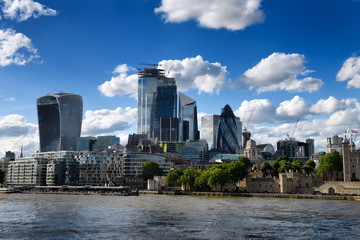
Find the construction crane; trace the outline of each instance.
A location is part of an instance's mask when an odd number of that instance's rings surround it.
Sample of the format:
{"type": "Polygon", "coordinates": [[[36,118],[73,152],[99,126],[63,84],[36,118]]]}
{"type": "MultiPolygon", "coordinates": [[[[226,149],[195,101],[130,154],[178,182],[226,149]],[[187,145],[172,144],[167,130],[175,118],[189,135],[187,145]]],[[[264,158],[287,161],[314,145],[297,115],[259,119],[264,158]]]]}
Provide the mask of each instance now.
{"type": "Polygon", "coordinates": [[[292,133],[291,138],[287,132],[287,137],[289,138],[290,150],[290,158],[293,158],[294,157],[293,150],[293,144],[292,140],[294,136],[295,132],[296,131],[299,120],[298,118],[297,121],[296,121],[294,129],[292,133]]]}
{"type": "Polygon", "coordinates": [[[140,65],[148,65],[153,66],[154,70],[155,68],[155,67],[159,66],[163,66],[161,64],[157,64],[145,63],[140,63],[140,65]]]}
{"type": "MultiPolygon", "coordinates": [[[[243,132],[247,132],[247,128],[253,113],[252,111],[244,127],[243,132]]],[[[245,117],[246,111],[244,115],[244,119],[245,121],[245,117]]]]}

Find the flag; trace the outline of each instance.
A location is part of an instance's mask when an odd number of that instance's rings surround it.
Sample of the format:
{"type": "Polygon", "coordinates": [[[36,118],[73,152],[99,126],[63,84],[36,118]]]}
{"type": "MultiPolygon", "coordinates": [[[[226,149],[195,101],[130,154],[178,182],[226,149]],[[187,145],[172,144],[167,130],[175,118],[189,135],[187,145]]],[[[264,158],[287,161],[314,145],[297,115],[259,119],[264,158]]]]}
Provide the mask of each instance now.
{"type": "Polygon", "coordinates": [[[351,130],[352,133],[358,133],[358,131],[356,130],[351,130]]]}

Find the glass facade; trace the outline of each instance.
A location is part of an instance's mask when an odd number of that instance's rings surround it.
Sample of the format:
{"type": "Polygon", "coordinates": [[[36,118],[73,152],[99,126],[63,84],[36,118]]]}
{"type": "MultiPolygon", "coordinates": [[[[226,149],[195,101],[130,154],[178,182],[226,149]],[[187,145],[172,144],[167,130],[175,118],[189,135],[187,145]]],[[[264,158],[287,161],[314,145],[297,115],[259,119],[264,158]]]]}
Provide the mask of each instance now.
{"type": "Polygon", "coordinates": [[[178,126],[179,126],[178,122],[178,118],[162,118],[164,117],[160,118],[160,141],[169,142],[176,142],[178,139],[178,126]]]}
{"type": "Polygon", "coordinates": [[[241,136],[241,126],[238,126],[240,121],[240,120],[237,121],[235,116],[230,106],[226,105],[222,110],[219,123],[217,134],[217,149],[221,149],[227,153],[234,154],[239,154],[241,149],[240,144],[242,143],[240,142],[241,136]],[[240,131],[237,129],[240,128],[240,131]]]}
{"type": "Polygon", "coordinates": [[[37,107],[39,127],[40,147],[40,152],[58,151],[67,150],[71,151],[76,149],[77,138],[80,137],[82,120],[82,114],[83,108],[82,97],[78,95],[70,93],[58,93],[44,96],[37,99],[37,107]]]}
{"type": "Polygon", "coordinates": [[[164,70],[158,69],[145,69],[139,73],[138,88],[138,128],[137,130],[138,134],[147,134],[148,137],[159,137],[160,133],[160,117],[176,117],[176,101],[177,97],[176,92],[176,86],[175,79],[165,77],[164,70]]]}
{"type": "Polygon", "coordinates": [[[181,141],[192,140],[198,140],[200,135],[198,129],[197,112],[197,108],[196,101],[187,96],[182,93],[179,93],[179,140],[181,141]]]}
{"type": "Polygon", "coordinates": [[[220,119],[220,115],[206,115],[201,118],[201,139],[206,139],[210,148],[214,150],[217,146],[217,132],[218,126],[220,119]]]}

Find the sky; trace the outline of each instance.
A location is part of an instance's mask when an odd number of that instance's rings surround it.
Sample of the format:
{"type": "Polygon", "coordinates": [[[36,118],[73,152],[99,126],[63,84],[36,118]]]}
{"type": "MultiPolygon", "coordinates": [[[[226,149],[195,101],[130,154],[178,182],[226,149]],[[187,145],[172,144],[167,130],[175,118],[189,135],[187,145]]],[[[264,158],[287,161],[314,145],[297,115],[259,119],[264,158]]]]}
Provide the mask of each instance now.
{"type": "Polygon", "coordinates": [[[84,106],[82,136],[111,135],[119,136],[124,145],[127,141],[127,135],[136,132],[137,105],[137,69],[153,66],[141,64],[160,64],[159,68],[165,69],[168,77],[175,77],[179,90],[197,101],[199,117],[208,114],[220,114],[225,104],[229,104],[237,116],[245,123],[249,121],[248,128],[257,144],[271,143],[276,147],[276,142],[294,133],[295,140],[303,141],[307,138],[315,138],[315,151],[325,151],[326,138],[336,135],[344,136],[344,131],[351,129],[358,130],[360,126],[360,103],[358,97],[360,85],[359,29],[360,17],[360,1],[354,0],[226,0],[101,0],[0,0],[0,157],[4,156],[6,150],[19,154],[22,145],[26,156],[31,156],[39,147],[36,99],[47,94],[60,91],[76,93],[83,97],[84,106]],[[299,123],[293,132],[298,118],[299,123]]]}

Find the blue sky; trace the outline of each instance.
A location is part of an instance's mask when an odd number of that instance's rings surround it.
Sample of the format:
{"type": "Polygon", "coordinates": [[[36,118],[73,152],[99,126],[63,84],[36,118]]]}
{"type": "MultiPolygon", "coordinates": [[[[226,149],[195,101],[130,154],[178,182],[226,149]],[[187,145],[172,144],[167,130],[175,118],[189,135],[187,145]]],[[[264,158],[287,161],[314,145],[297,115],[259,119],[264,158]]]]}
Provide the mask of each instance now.
{"type": "Polygon", "coordinates": [[[293,129],[296,118],[300,120],[295,136],[299,141],[314,137],[317,151],[324,150],[327,138],[336,134],[343,135],[344,129],[359,129],[360,111],[358,96],[360,85],[359,31],[360,15],[360,1],[342,0],[295,0],[291,1],[269,0],[200,0],[196,1],[184,0],[107,0],[103,1],[87,0],[46,0],[42,1],[26,0],[0,0],[0,157],[7,150],[18,152],[22,144],[28,156],[38,148],[36,99],[54,90],[76,93],[83,96],[84,108],[83,135],[114,134],[120,136],[122,143],[126,142],[126,135],[136,131],[136,68],[147,67],[139,63],[161,63],[171,77],[175,77],[180,90],[197,101],[199,114],[220,114],[222,107],[227,103],[241,119],[254,113],[248,127],[257,143],[275,143],[293,129]]]}

